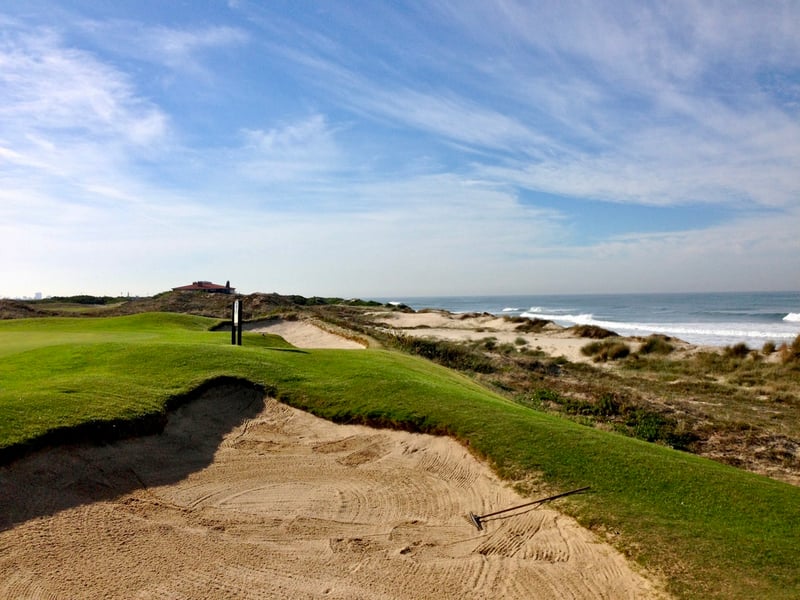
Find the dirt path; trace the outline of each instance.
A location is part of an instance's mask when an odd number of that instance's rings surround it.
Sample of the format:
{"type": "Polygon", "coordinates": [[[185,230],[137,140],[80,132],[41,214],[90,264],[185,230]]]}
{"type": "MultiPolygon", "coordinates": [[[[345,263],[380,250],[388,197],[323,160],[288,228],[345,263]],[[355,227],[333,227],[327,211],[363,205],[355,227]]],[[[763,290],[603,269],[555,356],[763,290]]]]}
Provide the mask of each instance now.
{"type": "Polygon", "coordinates": [[[176,598],[461,598],[661,598],[651,583],[633,571],[620,554],[563,515],[548,509],[536,509],[522,516],[487,523],[480,533],[464,517],[469,511],[486,512],[523,501],[456,443],[446,438],[336,425],[278,403],[230,390],[208,394],[172,415],[164,434],[100,447],[76,447],[44,451],[0,470],[0,598],[176,598]]]}

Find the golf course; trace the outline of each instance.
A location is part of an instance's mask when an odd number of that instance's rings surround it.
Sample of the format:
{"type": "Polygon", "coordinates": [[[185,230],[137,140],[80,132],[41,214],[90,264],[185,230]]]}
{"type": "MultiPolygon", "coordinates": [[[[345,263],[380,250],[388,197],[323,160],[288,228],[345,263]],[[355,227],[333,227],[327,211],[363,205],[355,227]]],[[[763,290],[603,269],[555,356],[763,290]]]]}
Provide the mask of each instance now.
{"type": "MultiPolygon", "coordinates": [[[[152,312],[123,316],[26,318],[0,321],[0,548],[10,548],[18,528],[71,507],[68,503],[38,510],[12,491],[16,465],[52,448],[68,449],[76,445],[109,446],[132,438],[161,435],[171,414],[190,405],[210,390],[233,386],[332,422],[450,437],[474,457],[488,465],[495,476],[516,486],[520,502],[585,487],[590,490],[560,500],[552,506],[623,555],[673,598],[800,598],[800,488],[660,445],[587,426],[515,403],[464,375],[419,357],[375,345],[359,350],[298,348],[273,333],[245,331],[242,346],[231,345],[230,330],[219,329],[220,319],[176,313],[152,312]]],[[[137,485],[105,490],[100,498],[120,498],[137,485]]],[[[0,572],[15,566],[5,550],[0,555],[0,572]]],[[[464,537],[479,535],[473,527],[464,519],[464,537]]],[[[247,415],[226,425],[226,431],[243,424],[247,415]]],[[[185,464],[183,478],[195,469],[185,464]]]]}

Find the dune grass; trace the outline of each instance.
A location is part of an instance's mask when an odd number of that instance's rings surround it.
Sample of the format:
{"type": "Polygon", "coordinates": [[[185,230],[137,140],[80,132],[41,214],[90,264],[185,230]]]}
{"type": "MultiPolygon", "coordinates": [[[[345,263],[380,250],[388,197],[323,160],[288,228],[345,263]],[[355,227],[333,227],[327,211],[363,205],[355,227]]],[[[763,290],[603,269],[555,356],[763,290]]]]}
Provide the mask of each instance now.
{"type": "Polygon", "coordinates": [[[215,320],[177,315],[150,314],[110,319],[41,319],[0,323],[0,448],[34,439],[54,428],[107,419],[134,418],[163,411],[170,398],[187,392],[218,376],[235,376],[263,385],[285,402],[339,422],[356,422],[453,435],[490,463],[508,480],[534,478],[549,490],[558,491],[589,485],[590,493],[559,501],[559,505],[665,579],[671,592],[684,598],[800,598],[800,489],[684,453],[584,426],[516,404],[484,389],[466,377],[422,359],[386,350],[342,351],[335,350],[295,351],[279,337],[245,333],[243,347],[231,346],[229,333],[207,331],[215,320]]]}

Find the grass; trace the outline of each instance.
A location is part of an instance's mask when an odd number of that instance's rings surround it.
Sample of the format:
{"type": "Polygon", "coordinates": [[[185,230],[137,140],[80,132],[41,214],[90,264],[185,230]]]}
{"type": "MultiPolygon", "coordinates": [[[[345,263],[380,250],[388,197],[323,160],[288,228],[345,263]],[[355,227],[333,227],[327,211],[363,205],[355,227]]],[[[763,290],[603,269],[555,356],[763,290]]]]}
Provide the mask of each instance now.
{"type": "Polygon", "coordinates": [[[641,354],[655,354],[666,355],[672,353],[674,350],[674,346],[671,342],[669,337],[655,334],[647,337],[640,347],[638,351],[641,354]]]}
{"type": "Polygon", "coordinates": [[[267,387],[283,401],[339,422],[357,422],[452,435],[493,465],[502,476],[515,481],[535,478],[545,487],[556,491],[591,485],[591,493],[560,501],[559,505],[668,581],[669,590],[682,598],[797,598],[800,594],[800,489],[658,445],[587,427],[516,404],[479,386],[472,379],[420,358],[386,350],[344,351],[331,350],[295,351],[279,338],[245,333],[243,347],[231,346],[229,333],[208,331],[215,320],[177,315],[147,314],[113,319],[44,319],[0,323],[0,448],[34,439],[54,428],[101,420],[130,419],[163,411],[170,398],[189,391],[216,377],[233,375],[267,387]]]}
{"type": "Polygon", "coordinates": [[[395,347],[430,358],[442,365],[465,372],[493,390],[524,405],[570,418],[577,422],[686,450],[741,468],[796,483],[800,465],[796,441],[800,435],[800,337],[769,352],[733,349],[717,351],[687,350],[679,340],[658,335],[630,340],[612,337],[588,342],[583,349],[584,354],[606,364],[601,367],[549,357],[538,349],[499,343],[494,336],[462,343],[428,339],[425,350],[396,343],[394,337],[381,333],[379,325],[353,319],[365,334],[377,338],[388,347],[395,347]],[[622,408],[612,413],[600,407],[605,397],[619,398],[622,408]],[[451,348],[460,344],[461,353],[451,348]]]}
{"type": "Polygon", "coordinates": [[[604,362],[610,360],[618,360],[627,357],[630,353],[630,348],[625,342],[616,341],[612,339],[600,341],[592,342],[581,348],[581,353],[587,356],[593,357],[594,362],[604,362]]]}

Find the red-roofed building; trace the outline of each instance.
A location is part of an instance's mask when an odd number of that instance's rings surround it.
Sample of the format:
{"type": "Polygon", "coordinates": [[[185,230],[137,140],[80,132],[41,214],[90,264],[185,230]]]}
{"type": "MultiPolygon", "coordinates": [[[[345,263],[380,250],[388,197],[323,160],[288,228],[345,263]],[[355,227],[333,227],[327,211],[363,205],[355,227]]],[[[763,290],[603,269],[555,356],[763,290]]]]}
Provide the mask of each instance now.
{"type": "Polygon", "coordinates": [[[172,291],[184,291],[201,292],[214,293],[231,294],[235,293],[235,288],[230,287],[230,282],[228,281],[225,286],[206,281],[196,281],[189,285],[172,288],[172,291]]]}

